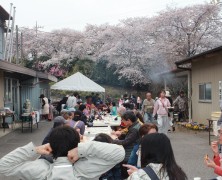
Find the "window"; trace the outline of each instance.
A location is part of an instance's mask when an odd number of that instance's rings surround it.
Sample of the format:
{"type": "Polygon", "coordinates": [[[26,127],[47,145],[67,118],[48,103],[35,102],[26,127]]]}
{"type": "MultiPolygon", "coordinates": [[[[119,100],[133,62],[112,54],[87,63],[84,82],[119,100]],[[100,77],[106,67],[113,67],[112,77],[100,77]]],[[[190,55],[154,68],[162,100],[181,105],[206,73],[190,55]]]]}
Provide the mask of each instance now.
{"type": "Polygon", "coordinates": [[[5,87],[5,102],[11,102],[12,100],[12,96],[11,89],[12,91],[11,86],[11,79],[5,78],[4,86],[5,84],[4,89],[5,87]]]}
{"type": "Polygon", "coordinates": [[[202,101],[211,101],[212,99],[211,93],[212,89],[212,87],[211,83],[205,83],[203,84],[199,84],[199,100],[202,101]]]}
{"type": "Polygon", "coordinates": [[[4,95],[6,104],[7,103],[17,103],[18,101],[18,80],[9,78],[5,78],[4,81],[4,90],[5,94],[4,95]]]}

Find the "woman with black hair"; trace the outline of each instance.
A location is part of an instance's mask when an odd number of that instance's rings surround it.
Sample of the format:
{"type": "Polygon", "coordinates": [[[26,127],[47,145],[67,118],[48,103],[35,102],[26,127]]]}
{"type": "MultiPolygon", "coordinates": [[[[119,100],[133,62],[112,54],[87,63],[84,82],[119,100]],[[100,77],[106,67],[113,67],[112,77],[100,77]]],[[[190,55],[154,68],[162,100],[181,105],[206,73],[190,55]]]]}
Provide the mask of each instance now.
{"type": "Polygon", "coordinates": [[[82,113],[81,118],[81,122],[82,120],[85,124],[86,126],[87,124],[87,116],[85,114],[86,109],[86,105],[82,104],[80,105],[78,110],[81,111],[81,115],[82,113]]]}
{"type": "Polygon", "coordinates": [[[85,129],[85,123],[82,121],[81,120],[82,112],[78,110],[74,112],[74,118],[70,121],[69,125],[71,125],[69,126],[75,129],[82,135],[84,135],[85,129]]]}
{"type": "Polygon", "coordinates": [[[150,134],[146,135],[142,138],[141,145],[141,161],[142,169],[138,169],[133,166],[127,165],[123,165],[128,168],[129,168],[128,172],[130,176],[127,180],[138,180],[136,179],[145,180],[154,180],[152,179],[161,180],[187,180],[187,177],[183,170],[176,163],[172,147],[169,139],[165,134],[161,134],[155,133],[154,134],[150,134]]]}

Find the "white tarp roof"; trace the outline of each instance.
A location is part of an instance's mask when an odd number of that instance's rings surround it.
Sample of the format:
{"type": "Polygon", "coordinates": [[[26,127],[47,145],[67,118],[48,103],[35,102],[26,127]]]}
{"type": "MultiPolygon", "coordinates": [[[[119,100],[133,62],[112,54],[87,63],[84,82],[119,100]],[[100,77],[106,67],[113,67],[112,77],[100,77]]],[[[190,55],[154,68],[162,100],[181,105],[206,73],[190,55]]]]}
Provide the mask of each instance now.
{"type": "Polygon", "coordinates": [[[58,82],[51,86],[51,89],[65,90],[76,91],[96,92],[105,92],[105,89],[79,72],[78,72],[74,74],[61,81],[58,82]]]}

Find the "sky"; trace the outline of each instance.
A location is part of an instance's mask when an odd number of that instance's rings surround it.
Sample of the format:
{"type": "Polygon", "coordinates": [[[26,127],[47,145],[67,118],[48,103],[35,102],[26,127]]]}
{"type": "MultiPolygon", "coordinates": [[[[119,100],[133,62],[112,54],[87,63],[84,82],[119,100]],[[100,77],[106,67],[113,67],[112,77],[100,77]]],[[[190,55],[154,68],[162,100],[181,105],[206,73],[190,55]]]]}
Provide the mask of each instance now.
{"type": "Polygon", "coordinates": [[[120,19],[125,19],[130,17],[153,16],[160,11],[164,9],[168,6],[178,7],[182,7],[195,4],[205,3],[211,0],[0,0],[0,4],[6,11],[10,12],[10,3],[12,3],[16,8],[15,24],[21,27],[26,27],[33,28],[37,21],[38,26],[43,27],[38,30],[49,31],[54,29],[69,28],[82,31],[87,24],[94,24],[98,25],[106,23],[113,24],[118,24],[120,19]]]}

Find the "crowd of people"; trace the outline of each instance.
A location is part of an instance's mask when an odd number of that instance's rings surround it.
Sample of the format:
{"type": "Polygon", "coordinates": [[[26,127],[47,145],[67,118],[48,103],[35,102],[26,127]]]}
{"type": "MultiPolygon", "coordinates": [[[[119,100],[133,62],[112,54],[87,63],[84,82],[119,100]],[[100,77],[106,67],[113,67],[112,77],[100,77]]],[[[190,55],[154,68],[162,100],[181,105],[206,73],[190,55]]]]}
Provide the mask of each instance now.
{"type": "MultiPolygon", "coordinates": [[[[98,94],[92,94],[86,97],[86,101],[84,104],[77,92],[67,97],[62,99],[56,109],[60,112],[60,115],[54,118],[53,122],[53,126],[49,131],[43,141],[41,146],[35,146],[32,142],[22,147],[18,148],[0,159],[0,173],[9,176],[15,176],[20,179],[82,179],[119,180],[123,179],[136,180],[159,180],[186,180],[187,177],[184,171],[177,165],[169,138],[166,136],[170,125],[169,111],[172,102],[166,96],[164,89],[156,100],[152,99],[152,95],[150,92],[146,94],[146,98],[143,102],[134,96],[129,97],[125,95],[122,97],[118,108],[109,95],[105,103],[101,99],[98,94]],[[93,141],[84,142],[83,139],[86,125],[91,126],[94,119],[98,119],[107,114],[121,117],[121,124],[117,127],[113,127],[110,135],[101,133],[96,135],[93,141]],[[153,121],[156,117],[157,121],[153,121]],[[32,159],[38,157],[38,159],[32,159]]],[[[42,98],[46,103],[45,97],[42,98]]]]}

